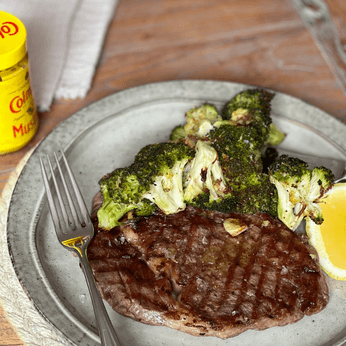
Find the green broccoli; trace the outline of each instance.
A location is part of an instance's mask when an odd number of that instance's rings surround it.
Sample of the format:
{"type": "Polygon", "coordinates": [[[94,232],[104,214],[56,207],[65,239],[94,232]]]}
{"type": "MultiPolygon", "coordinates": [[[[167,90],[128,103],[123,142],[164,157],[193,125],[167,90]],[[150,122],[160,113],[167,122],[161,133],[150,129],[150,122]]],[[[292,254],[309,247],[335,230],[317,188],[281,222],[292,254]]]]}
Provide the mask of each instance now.
{"type": "Polygon", "coordinates": [[[333,185],[335,178],[334,174],[328,169],[324,167],[314,167],[311,176],[309,192],[307,196],[307,201],[313,201],[311,208],[319,209],[315,212],[310,212],[308,216],[317,224],[321,224],[323,222],[323,218],[320,207],[318,203],[320,202],[322,198],[325,194],[333,185]]]}
{"type": "Polygon", "coordinates": [[[222,170],[219,162],[217,153],[213,147],[212,147],[206,142],[199,140],[196,145],[196,154],[185,176],[184,183],[184,199],[187,203],[192,204],[192,201],[198,196],[207,193],[208,195],[208,202],[212,202],[216,200],[220,200],[228,189],[224,179],[222,170]]]}
{"type": "Polygon", "coordinates": [[[119,224],[118,221],[121,217],[129,211],[135,209],[141,210],[140,215],[150,214],[154,211],[155,207],[149,204],[147,200],[142,199],[142,196],[145,191],[144,187],[138,180],[136,174],[133,174],[129,168],[118,168],[109,175],[101,179],[99,183],[103,197],[103,203],[98,212],[98,218],[100,226],[105,229],[110,229],[119,224]]]}
{"type": "Polygon", "coordinates": [[[176,127],[175,127],[172,132],[170,138],[171,141],[176,142],[181,141],[179,140],[184,139],[186,138],[186,134],[184,128],[185,127],[180,125],[176,127]]]}
{"type": "Polygon", "coordinates": [[[238,211],[239,199],[237,195],[229,192],[225,193],[223,197],[216,200],[211,200],[209,190],[197,196],[186,204],[202,209],[217,211],[225,213],[236,212],[238,211]]]}
{"type": "MultiPolygon", "coordinates": [[[[203,209],[216,210],[222,212],[237,212],[251,214],[258,212],[265,212],[275,216],[280,205],[280,196],[271,178],[263,172],[261,152],[268,143],[277,144],[285,137],[270,120],[270,104],[273,94],[269,92],[257,89],[243,92],[239,94],[226,104],[221,117],[214,105],[207,103],[186,112],[186,125],[177,126],[173,131],[169,142],[148,145],[139,151],[131,165],[125,168],[119,168],[99,181],[104,201],[98,213],[100,228],[109,229],[120,224],[123,216],[130,211],[139,216],[151,215],[158,207],[166,214],[176,213],[186,208],[186,203],[203,209]]],[[[312,188],[308,198],[315,198],[319,191],[312,188]]],[[[318,212],[314,219],[318,220],[318,212]]]]}
{"type": "Polygon", "coordinates": [[[166,214],[175,213],[186,208],[183,196],[183,175],[185,167],[189,160],[193,159],[195,150],[182,143],[177,143],[169,142],[149,145],[141,149],[135,157],[133,164],[125,168],[118,168],[109,175],[100,180],[101,191],[103,195],[104,201],[98,213],[99,224],[102,229],[110,229],[120,224],[121,217],[131,210],[135,210],[137,215],[149,215],[158,207],[166,214]]]}
{"type": "Polygon", "coordinates": [[[194,108],[190,110],[186,113],[186,123],[184,129],[187,135],[195,135],[203,137],[206,132],[208,132],[214,122],[221,119],[215,106],[207,103],[206,103],[201,106],[194,108]]]}
{"type": "Polygon", "coordinates": [[[278,194],[275,186],[271,183],[268,175],[263,173],[259,173],[254,176],[252,182],[250,183],[244,188],[238,191],[237,192],[238,199],[237,212],[245,214],[253,214],[259,212],[268,213],[273,217],[277,217],[278,194]]]}
{"type": "Polygon", "coordinates": [[[259,89],[252,89],[241,92],[230,100],[224,107],[222,111],[222,118],[225,120],[232,120],[239,124],[243,124],[247,125],[255,121],[262,122],[264,126],[269,127],[272,121],[270,115],[271,108],[270,103],[274,96],[271,92],[259,89]],[[256,109],[260,111],[252,116],[248,116],[248,111],[251,109],[256,109]]]}
{"type": "MultiPolygon", "coordinates": [[[[213,190],[207,187],[207,183],[211,179],[207,179],[198,191],[195,189],[196,194],[190,198],[186,199],[187,203],[198,207],[226,212],[237,212],[251,214],[258,212],[266,212],[273,216],[277,216],[277,193],[275,187],[270,181],[268,175],[262,173],[262,169],[261,150],[264,144],[261,136],[258,136],[258,129],[252,126],[235,126],[227,122],[214,123],[214,128],[204,137],[203,148],[209,148],[209,152],[214,152],[210,157],[209,162],[213,162],[216,166],[221,168],[220,181],[222,181],[221,190],[216,188],[217,194],[213,194],[213,190]]],[[[193,162],[199,162],[197,153],[193,162]]],[[[199,173],[194,175],[202,178],[203,174],[199,173]]],[[[205,169],[204,176],[208,177],[206,168],[205,169]]],[[[199,168],[198,172],[203,171],[199,168]]]]}
{"type": "Polygon", "coordinates": [[[187,146],[181,143],[160,143],[162,144],[151,145],[146,147],[140,151],[135,158],[134,167],[140,177],[146,177],[142,181],[144,185],[149,189],[144,193],[143,197],[154,203],[166,214],[172,214],[185,209],[186,205],[184,201],[183,192],[183,175],[186,164],[194,157],[194,150],[187,146]]]}
{"type": "Polygon", "coordinates": [[[170,137],[170,141],[179,141],[184,139],[188,141],[204,137],[206,133],[207,133],[213,128],[213,124],[217,121],[221,120],[221,116],[219,115],[216,106],[206,103],[198,107],[189,110],[186,114],[186,123],[182,126],[177,126],[173,131],[170,137]]]}
{"type": "Polygon", "coordinates": [[[265,144],[269,146],[272,145],[272,146],[276,146],[280,144],[284,139],[286,136],[287,135],[280,131],[274,123],[271,123],[269,129],[269,131],[267,139],[265,144]]]}
{"type": "Polygon", "coordinates": [[[272,145],[277,145],[281,143],[285,136],[272,122],[270,113],[271,111],[271,101],[274,96],[274,93],[259,89],[253,89],[241,92],[225,105],[222,111],[222,119],[225,121],[229,121],[238,126],[250,126],[255,128],[258,132],[257,137],[263,144],[272,145]]]}
{"type": "Polygon", "coordinates": [[[265,145],[278,145],[283,140],[285,136],[272,122],[270,114],[270,103],[274,95],[267,91],[256,89],[242,92],[236,96],[223,107],[222,116],[219,115],[215,106],[207,103],[199,107],[193,108],[186,113],[186,121],[185,125],[179,125],[171,132],[170,141],[183,141],[192,147],[194,147],[198,139],[202,139],[209,134],[209,132],[224,125],[232,125],[235,127],[251,127],[252,132],[251,137],[252,141],[256,141],[261,148],[265,145]]]}
{"type": "Polygon", "coordinates": [[[318,224],[323,223],[323,218],[320,207],[318,203],[323,195],[333,186],[334,175],[329,169],[322,167],[317,167],[311,170],[308,168],[308,164],[297,158],[290,157],[286,155],[282,155],[271,164],[268,169],[270,180],[276,187],[278,195],[278,218],[287,225],[290,229],[295,230],[306,216],[318,224]]]}
{"type": "Polygon", "coordinates": [[[261,148],[262,143],[256,139],[257,130],[250,126],[242,126],[222,125],[209,132],[205,140],[209,142],[212,147],[216,150],[220,164],[222,168],[225,180],[232,189],[238,190],[248,185],[250,182],[254,174],[259,174],[262,170],[262,165],[260,148],[261,148]]]}
{"type": "Polygon", "coordinates": [[[206,141],[198,140],[196,146],[196,154],[190,165],[187,167],[184,182],[184,199],[187,204],[197,207],[201,209],[216,210],[222,212],[229,212],[236,211],[238,201],[237,196],[233,195],[226,182],[224,177],[222,168],[218,159],[218,155],[215,149],[206,141]]]}
{"type": "MultiPolygon", "coordinates": [[[[203,209],[216,210],[222,212],[235,212],[251,214],[258,212],[266,212],[276,217],[277,195],[275,187],[269,180],[268,175],[261,173],[261,168],[259,151],[251,151],[255,147],[246,141],[244,142],[237,137],[226,137],[231,131],[219,132],[219,128],[212,131],[210,134],[213,139],[209,142],[199,140],[196,145],[196,155],[191,164],[190,169],[185,176],[184,197],[186,203],[203,209]]],[[[227,126],[236,130],[236,134],[243,133],[238,131],[241,128],[228,125],[227,126]]],[[[243,130],[251,128],[244,127],[243,130]]]]}

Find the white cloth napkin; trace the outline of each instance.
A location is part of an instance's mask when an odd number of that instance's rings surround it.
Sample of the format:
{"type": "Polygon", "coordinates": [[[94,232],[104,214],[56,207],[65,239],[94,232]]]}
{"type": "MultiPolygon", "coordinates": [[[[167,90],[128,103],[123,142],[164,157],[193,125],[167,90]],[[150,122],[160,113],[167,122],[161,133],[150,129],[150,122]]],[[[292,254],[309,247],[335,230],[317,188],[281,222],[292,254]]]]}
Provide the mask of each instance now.
{"type": "Polygon", "coordinates": [[[31,83],[37,106],[40,111],[48,111],[54,98],[71,98],[84,97],[89,90],[102,47],[108,24],[113,17],[115,8],[119,0],[0,0],[0,10],[13,14],[23,22],[27,30],[27,42],[31,72],[31,83]]]}

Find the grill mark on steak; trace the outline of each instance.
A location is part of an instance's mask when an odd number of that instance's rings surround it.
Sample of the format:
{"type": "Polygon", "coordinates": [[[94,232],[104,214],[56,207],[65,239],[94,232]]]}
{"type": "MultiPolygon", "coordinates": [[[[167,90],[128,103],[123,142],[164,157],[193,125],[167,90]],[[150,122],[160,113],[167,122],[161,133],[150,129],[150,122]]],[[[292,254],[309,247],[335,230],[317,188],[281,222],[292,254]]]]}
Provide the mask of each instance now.
{"type": "MultiPolygon", "coordinates": [[[[272,326],[283,325],[296,322],[305,315],[317,313],[325,307],[328,301],[328,289],[324,275],[310,255],[312,249],[304,244],[296,234],[291,231],[279,221],[265,214],[257,214],[252,216],[204,211],[189,206],[185,211],[172,215],[157,214],[150,217],[143,217],[127,223],[108,232],[98,230],[88,250],[88,255],[95,278],[102,296],[115,310],[124,315],[148,324],[163,325],[195,335],[208,335],[226,338],[237,335],[248,329],[261,330],[272,326]],[[228,217],[237,218],[247,225],[247,231],[233,238],[223,228],[223,221],[228,217]]],[[[97,218],[93,219],[97,231],[97,218]]]]}

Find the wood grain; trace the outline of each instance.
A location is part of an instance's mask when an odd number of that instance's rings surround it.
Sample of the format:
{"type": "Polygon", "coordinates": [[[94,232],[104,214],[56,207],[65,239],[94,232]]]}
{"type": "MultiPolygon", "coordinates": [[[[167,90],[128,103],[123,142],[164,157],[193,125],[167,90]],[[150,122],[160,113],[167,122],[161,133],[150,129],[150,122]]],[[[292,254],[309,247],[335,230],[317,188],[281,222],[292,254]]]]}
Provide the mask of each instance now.
{"type": "MultiPolygon", "coordinates": [[[[0,191],[2,191],[11,173],[27,152],[32,148],[62,121],[75,112],[95,101],[120,90],[148,83],[179,79],[220,80],[251,84],[272,89],[292,95],[324,110],[342,122],[346,122],[345,96],[339,87],[312,38],[292,6],[289,0],[213,0],[123,0],[119,4],[109,28],[90,92],[84,99],[70,100],[55,100],[50,111],[40,114],[40,126],[38,132],[30,144],[18,152],[0,157],[0,191]]],[[[346,44],[346,2],[342,0],[327,0],[342,38],[346,44]]],[[[23,345],[5,317],[4,313],[0,308],[0,345],[23,345]]]]}

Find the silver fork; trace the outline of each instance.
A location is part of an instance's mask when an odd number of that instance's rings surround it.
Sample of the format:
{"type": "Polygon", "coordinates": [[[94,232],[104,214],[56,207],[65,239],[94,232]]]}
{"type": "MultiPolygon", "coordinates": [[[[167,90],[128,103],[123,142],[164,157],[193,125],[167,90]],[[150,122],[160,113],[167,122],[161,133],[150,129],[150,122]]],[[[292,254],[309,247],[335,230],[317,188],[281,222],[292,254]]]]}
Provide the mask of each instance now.
{"type": "Polygon", "coordinates": [[[49,206],[57,237],[62,246],[78,255],[82,269],[86,279],[92,301],[99,333],[102,345],[113,346],[120,346],[119,340],[112,325],[96,285],[94,279],[87,256],[87,247],[94,234],[93,225],[78,186],[64,154],[62,152],[62,158],[66,168],[69,181],[65,178],[60,164],[55,152],[54,154],[55,159],[63,187],[62,192],[59,188],[58,181],[54,173],[50,159],[47,157],[48,164],[51,174],[55,189],[56,197],[55,199],[49,183],[44,163],[42,158],[40,158],[42,174],[48,200],[49,206]],[[74,199],[78,202],[73,202],[73,196],[69,191],[71,185],[74,192],[74,199]],[[78,205],[78,211],[74,204],[78,205]],[[68,204],[69,209],[64,205],[68,204]]]}

